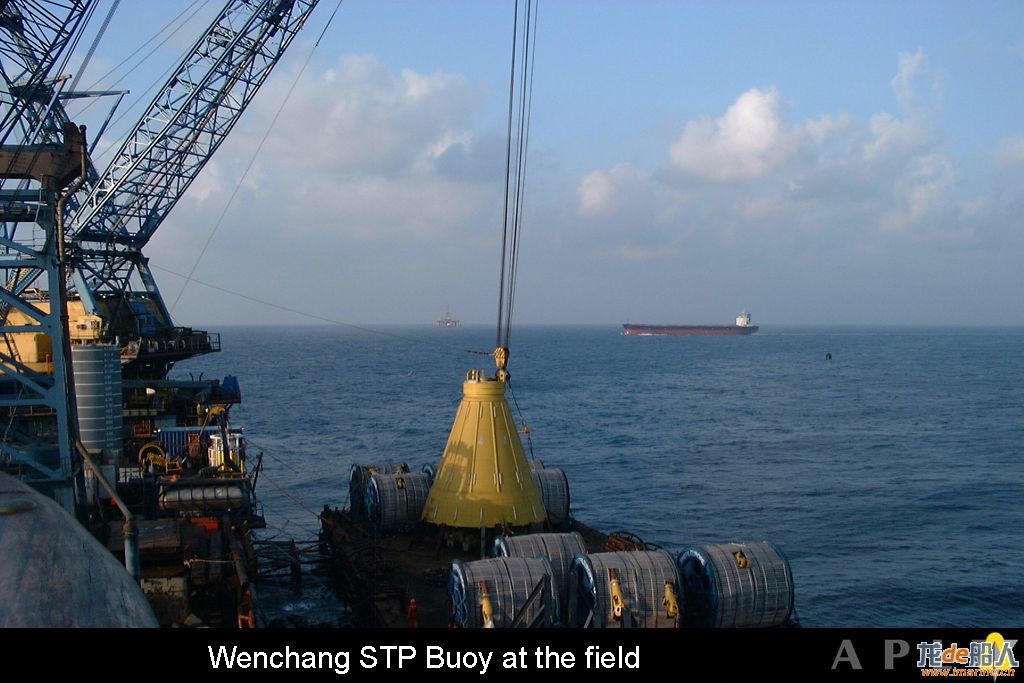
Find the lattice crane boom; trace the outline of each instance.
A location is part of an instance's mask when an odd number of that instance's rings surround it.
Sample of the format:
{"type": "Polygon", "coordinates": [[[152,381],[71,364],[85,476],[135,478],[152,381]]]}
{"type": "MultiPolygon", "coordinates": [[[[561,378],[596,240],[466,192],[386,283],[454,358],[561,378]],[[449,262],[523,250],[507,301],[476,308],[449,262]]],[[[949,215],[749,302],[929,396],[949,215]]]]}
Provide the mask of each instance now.
{"type": "Polygon", "coordinates": [[[2,82],[0,99],[0,143],[9,143],[12,133],[18,130],[17,142],[21,144],[48,143],[60,142],[66,120],[48,126],[46,118],[55,100],[55,90],[50,81],[52,68],[61,57],[93,5],[95,0],[6,0],[0,3],[0,78],[2,82]]]}
{"type": "Polygon", "coordinates": [[[89,312],[105,316],[112,332],[123,331],[132,316],[130,303],[141,295],[153,305],[158,326],[171,329],[172,321],[141,250],[225,139],[311,13],[319,0],[229,0],[170,76],[69,221],[68,239],[73,259],[72,286],[89,312]]]}
{"type": "Polygon", "coordinates": [[[232,0],[224,8],[171,75],[70,221],[69,239],[81,256],[91,290],[98,287],[100,294],[114,280],[123,279],[123,270],[140,257],[138,253],[219,147],[306,20],[319,0],[232,0]]]}

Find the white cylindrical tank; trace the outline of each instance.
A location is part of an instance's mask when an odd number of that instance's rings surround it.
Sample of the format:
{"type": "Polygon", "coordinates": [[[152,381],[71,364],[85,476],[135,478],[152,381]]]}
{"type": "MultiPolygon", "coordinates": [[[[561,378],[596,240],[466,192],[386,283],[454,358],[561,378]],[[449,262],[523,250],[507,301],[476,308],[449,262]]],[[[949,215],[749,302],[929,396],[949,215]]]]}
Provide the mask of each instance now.
{"type": "Polygon", "coordinates": [[[114,345],[73,345],[72,358],[80,438],[87,450],[103,452],[102,465],[114,465],[119,462],[123,448],[122,381],[119,348],[114,345]]]}

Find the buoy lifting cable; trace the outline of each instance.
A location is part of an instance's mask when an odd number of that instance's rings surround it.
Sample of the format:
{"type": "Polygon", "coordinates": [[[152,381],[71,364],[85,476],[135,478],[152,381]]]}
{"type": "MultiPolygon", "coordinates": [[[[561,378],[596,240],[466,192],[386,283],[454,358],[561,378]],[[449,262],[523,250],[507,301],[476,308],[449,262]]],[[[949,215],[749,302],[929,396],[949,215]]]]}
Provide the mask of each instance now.
{"type": "Polygon", "coordinates": [[[319,513],[311,509],[306,505],[296,496],[290,492],[267,475],[264,473],[260,475],[276,489],[289,500],[298,508],[310,514],[319,519],[320,515],[319,513]]]}
{"type": "Polygon", "coordinates": [[[528,148],[534,65],[534,52],[536,28],[536,7],[534,2],[527,2],[521,66],[519,99],[517,167],[513,207],[513,217],[512,246],[510,256],[510,282],[507,300],[504,347],[508,347],[510,343],[511,323],[514,311],[515,289],[518,267],[519,241],[523,219],[523,204],[525,192],[525,171],[528,148]]]}
{"type": "Polygon", "coordinates": [[[532,439],[532,433],[526,422],[524,414],[520,408],[510,381],[506,382],[515,408],[519,416],[523,429],[523,434],[526,436],[531,460],[534,459],[534,453],[532,439]]]}
{"type": "Polygon", "coordinates": [[[499,275],[498,312],[496,347],[502,346],[503,336],[502,337],[506,275],[506,258],[508,239],[508,219],[509,189],[511,170],[512,131],[513,125],[515,69],[518,29],[519,2],[516,0],[514,7],[515,14],[513,27],[512,54],[510,63],[505,166],[504,181],[504,198],[503,221],[499,275]]]}
{"type": "Polygon", "coordinates": [[[525,170],[527,159],[533,79],[534,50],[536,30],[536,0],[525,0],[522,14],[517,0],[515,7],[509,86],[504,198],[499,281],[498,314],[496,346],[508,348],[510,339],[511,321],[514,310],[515,290],[523,210],[525,170]]]}

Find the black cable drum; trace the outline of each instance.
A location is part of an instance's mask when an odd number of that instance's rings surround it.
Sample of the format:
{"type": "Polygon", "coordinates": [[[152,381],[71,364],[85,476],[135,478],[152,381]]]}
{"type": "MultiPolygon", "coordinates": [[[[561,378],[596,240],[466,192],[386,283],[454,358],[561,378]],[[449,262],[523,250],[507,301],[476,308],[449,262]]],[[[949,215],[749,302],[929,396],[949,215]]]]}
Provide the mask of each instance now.
{"type": "Polygon", "coordinates": [[[632,627],[637,628],[679,628],[684,607],[684,597],[681,592],[675,562],[671,554],[663,550],[649,551],[623,551],[598,553],[576,556],[571,568],[576,596],[575,604],[570,605],[570,626],[583,627],[589,614],[593,614],[592,626],[600,628],[632,627]],[[613,568],[616,572],[625,603],[624,618],[620,620],[614,617],[610,583],[610,572],[613,568]],[[666,599],[669,589],[676,597],[674,614],[670,612],[666,599]]]}
{"type": "Polygon", "coordinates": [[[697,546],[684,549],[676,560],[686,596],[686,624],[694,626],[730,628],[745,627],[771,627],[786,624],[794,610],[794,591],[792,573],[788,562],[776,546],[766,541],[756,541],[697,546]]]}
{"type": "Polygon", "coordinates": [[[350,513],[353,520],[362,522],[367,520],[367,513],[365,503],[365,493],[371,474],[378,473],[386,474],[398,472],[409,472],[409,466],[403,462],[396,464],[359,464],[353,465],[350,471],[349,491],[350,513]]]}
{"type": "Polygon", "coordinates": [[[366,490],[364,502],[367,518],[376,533],[407,530],[419,524],[432,482],[430,474],[419,472],[396,472],[387,474],[379,473],[371,475],[366,490]]]}
{"type": "Polygon", "coordinates": [[[567,477],[562,469],[556,468],[549,468],[537,469],[531,468],[531,474],[540,492],[543,504],[549,521],[554,528],[564,528],[570,518],[570,495],[567,477]]]}
{"type": "Polygon", "coordinates": [[[483,588],[487,591],[492,609],[493,626],[498,627],[509,627],[519,618],[525,626],[539,619],[546,625],[559,622],[557,591],[549,563],[544,558],[501,557],[462,563],[458,559],[452,562],[448,585],[454,623],[465,628],[483,628],[482,600],[483,588]],[[546,589],[540,595],[540,601],[527,606],[530,596],[540,583],[546,579],[546,589]]]}
{"type": "Polygon", "coordinates": [[[577,531],[568,533],[540,533],[505,537],[499,535],[495,540],[493,552],[494,557],[528,557],[532,558],[543,557],[550,563],[552,579],[557,589],[560,611],[563,616],[567,615],[569,587],[571,576],[570,568],[576,555],[584,554],[588,551],[582,537],[577,531]]]}

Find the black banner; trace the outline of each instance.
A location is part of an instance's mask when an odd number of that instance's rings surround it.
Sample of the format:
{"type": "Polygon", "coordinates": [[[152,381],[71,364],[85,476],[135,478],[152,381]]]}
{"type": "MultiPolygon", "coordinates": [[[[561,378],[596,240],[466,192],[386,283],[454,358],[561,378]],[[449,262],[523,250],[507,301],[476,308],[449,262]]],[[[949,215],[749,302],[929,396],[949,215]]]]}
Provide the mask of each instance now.
{"type": "Polygon", "coordinates": [[[448,680],[499,676],[526,679],[537,673],[660,677],[664,673],[685,678],[713,678],[717,680],[814,675],[818,679],[872,680],[904,680],[943,677],[990,679],[995,668],[1001,681],[1015,679],[1019,674],[1020,647],[1015,641],[1021,629],[802,629],[736,630],[284,630],[230,631],[225,630],[101,631],[1,631],[8,654],[46,642],[61,655],[39,665],[54,673],[93,670],[102,662],[106,672],[129,671],[139,675],[186,676],[204,680],[257,678],[306,679],[365,679],[381,675],[443,676],[448,680]]]}

